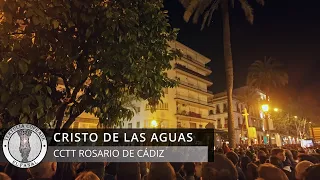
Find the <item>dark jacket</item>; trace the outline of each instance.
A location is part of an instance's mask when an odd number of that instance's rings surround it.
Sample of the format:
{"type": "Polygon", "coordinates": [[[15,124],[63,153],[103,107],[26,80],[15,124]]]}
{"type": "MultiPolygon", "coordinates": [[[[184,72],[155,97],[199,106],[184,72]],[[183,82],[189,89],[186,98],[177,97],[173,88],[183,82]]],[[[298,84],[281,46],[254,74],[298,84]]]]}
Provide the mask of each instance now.
{"type": "Polygon", "coordinates": [[[238,174],[238,180],[246,180],[245,174],[244,173],[240,167],[238,166],[236,166],[238,174]]]}

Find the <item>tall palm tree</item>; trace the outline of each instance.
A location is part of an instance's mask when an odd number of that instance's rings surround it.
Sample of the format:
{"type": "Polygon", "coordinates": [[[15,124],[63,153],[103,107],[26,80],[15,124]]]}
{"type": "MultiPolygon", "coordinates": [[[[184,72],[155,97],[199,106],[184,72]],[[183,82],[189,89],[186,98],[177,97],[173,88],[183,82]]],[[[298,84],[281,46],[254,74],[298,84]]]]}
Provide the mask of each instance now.
{"type": "MultiPolygon", "coordinates": [[[[288,74],[286,73],[282,64],[270,57],[271,58],[264,57],[264,60],[258,60],[253,63],[249,68],[249,70],[247,78],[247,83],[249,86],[257,88],[265,92],[266,96],[266,100],[269,101],[271,92],[275,90],[274,89],[282,87],[288,84],[288,74]]],[[[266,121],[267,125],[267,129],[270,130],[269,127],[269,123],[270,122],[266,121]]]]}
{"type": "MultiPolygon", "coordinates": [[[[201,30],[205,27],[205,25],[209,26],[211,22],[214,13],[220,6],[221,10],[223,23],[223,36],[224,52],[224,56],[226,76],[226,84],[228,103],[228,134],[229,138],[230,146],[234,148],[236,144],[235,143],[235,139],[234,122],[232,110],[232,102],[233,80],[233,67],[231,46],[230,33],[229,10],[230,5],[234,6],[234,0],[179,0],[185,8],[184,19],[187,22],[189,22],[191,16],[193,15],[193,23],[198,23],[199,17],[203,15],[203,18],[201,30]]],[[[244,12],[247,19],[250,23],[253,23],[253,11],[252,7],[248,4],[247,0],[238,0],[244,12]]],[[[262,5],[264,5],[264,0],[255,0],[262,5]]]]}
{"type": "Polygon", "coordinates": [[[283,66],[281,63],[270,57],[269,58],[265,57],[264,56],[264,60],[258,60],[254,62],[254,63],[250,65],[248,74],[247,79],[247,83],[249,86],[257,88],[265,92],[267,96],[267,99],[269,99],[270,94],[274,89],[282,87],[288,84],[288,75],[283,66]]]}

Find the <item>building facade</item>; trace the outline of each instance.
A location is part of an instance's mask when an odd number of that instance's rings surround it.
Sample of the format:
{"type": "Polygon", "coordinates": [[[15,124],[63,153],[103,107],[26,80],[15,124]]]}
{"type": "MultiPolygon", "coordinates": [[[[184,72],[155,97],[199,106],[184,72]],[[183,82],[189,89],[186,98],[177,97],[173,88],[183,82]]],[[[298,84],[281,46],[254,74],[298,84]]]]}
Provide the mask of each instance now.
{"type": "MultiPolygon", "coordinates": [[[[236,144],[247,143],[248,139],[248,133],[246,128],[244,112],[244,108],[248,109],[247,105],[241,99],[241,93],[248,87],[241,87],[243,88],[234,89],[233,98],[233,108],[232,113],[233,111],[234,123],[236,140],[236,144]]],[[[210,101],[215,109],[209,112],[210,118],[215,120],[214,123],[215,128],[218,129],[228,131],[228,113],[227,96],[227,92],[222,92],[214,95],[214,96],[210,101]]],[[[264,136],[268,133],[265,128],[266,127],[265,114],[260,108],[251,108],[248,117],[248,121],[249,127],[255,127],[257,136],[258,137],[251,141],[255,143],[263,143],[264,136]]],[[[266,100],[266,95],[262,92],[257,90],[258,95],[259,95],[261,100],[266,100]]],[[[268,121],[270,130],[273,129],[272,122],[271,120],[268,121]]]]}
{"type": "Polygon", "coordinates": [[[124,123],[124,128],[151,128],[155,127],[162,128],[205,128],[208,123],[212,122],[214,120],[209,118],[209,111],[213,109],[212,105],[207,101],[213,96],[212,92],[208,91],[208,87],[213,84],[207,76],[211,74],[211,70],[205,65],[211,60],[178,42],[171,42],[169,47],[179,49],[183,54],[182,58],[171,61],[172,69],[167,72],[168,76],[172,79],[178,79],[180,83],[178,87],[165,89],[165,95],[160,103],[156,107],[156,111],[152,113],[150,107],[146,101],[135,102],[136,114],[131,121],[124,123]]]}

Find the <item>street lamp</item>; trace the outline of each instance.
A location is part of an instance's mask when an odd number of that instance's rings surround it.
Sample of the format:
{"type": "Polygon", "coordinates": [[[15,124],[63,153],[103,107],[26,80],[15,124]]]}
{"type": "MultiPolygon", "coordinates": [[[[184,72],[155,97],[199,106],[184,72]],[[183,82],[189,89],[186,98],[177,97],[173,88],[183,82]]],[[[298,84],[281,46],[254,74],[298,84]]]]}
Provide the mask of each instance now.
{"type": "Polygon", "coordinates": [[[295,116],[293,117],[296,119],[299,117],[295,116]]]}
{"type": "Polygon", "coordinates": [[[154,128],[156,128],[158,126],[158,122],[156,120],[152,120],[151,122],[151,126],[154,128]]]}
{"type": "Polygon", "coordinates": [[[277,112],[280,110],[278,108],[274,108],[274,111],[277,112]]]}
{"type": "MultiPolygon", "coordinates": [[[[269,122],[267,121],[269,121],[267,113],[269,110],[269,105],[267,104],[263,104],[261,108],[262,108],[262,110],[265,114],[265,119],[267,127],[267,133],[269,130],[269,122]]],[[[271,140],[269,134],[267,134],[268,139],[269,143],[270,144],[271,144],[271,140]]]]}
{"type": "Polygon", "coordinates": [[[269,111],[269,107],[268,104],[264,104],[263,106],[262,104],[262,109],[264,112],[268,112],[269,111]]]}

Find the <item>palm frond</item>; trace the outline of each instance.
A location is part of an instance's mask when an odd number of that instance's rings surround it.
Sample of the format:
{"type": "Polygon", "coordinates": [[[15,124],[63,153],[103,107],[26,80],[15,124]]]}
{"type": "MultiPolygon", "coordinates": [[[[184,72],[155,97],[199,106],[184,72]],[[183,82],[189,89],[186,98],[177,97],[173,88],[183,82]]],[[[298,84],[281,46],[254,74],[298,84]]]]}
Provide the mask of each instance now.
{"type": "Polygon", "coordinates": [[[256,2],[263,6],[265,5],[265,1],[263,0],[256,0],[256,2]]]}
{"type": "Polygon", "coordinates": [[[243,10],[248,21],[252,24],[253,22],[254,17],[253,14],[253,9],[249,4],[247,1],[248,0],[239,0],[239,1],[241,4],[241,6],[243,10]]]}
{"type": "Polygon", "coordinates": [[[187,8],[189,5],[191,0],[179,0],[179,2],[184,6],[182,7],[187,8]]]}
{"type": "Polygon", "coordinates": [[[200,0],[200,1],[199,5],[194,14],[193,19],[193,23],[196,24],[198,23],[199,16],[203,14],[205,11],[210,5],[212,1],[213,0],[200,0]]]}
{"type": "Polygon", "coordinates": [[[195,12],[199,5],[200,1],[201,0],[191,0],[189,3],[189,5],[187,7],[183,17],[186,22],[189,22],[190,18],[194,12],[195,12]]]}
{"type": "Polygon", "coordinates": [[[285,71],[282,64],[274,60],[275,59],[265,57],[264,60],[258,60],[253,63],[249,68],[249,70],[247,78],[247,84],[254,87],[264,90],[272,88],[278,88],[284,86],[288,84],[288,75],[285,71]]]}
{"type": "MultiPolygon", "coordinates": [[[[210,8],[209,18],[207,22],[207,26],[209,27],[210,26],[213,15],[213,13],[214,13],[217,8],[218,10],[219,5],[221,0],[216,0],[215,3],[214,2],[210,8]]],[[[203,25],[205,22],[204,20],[203,25]]],[[[202,27],[201,31],[203,29],[202,27]]]]}

